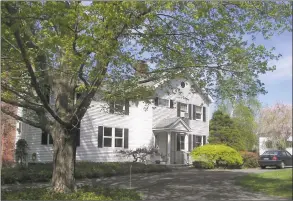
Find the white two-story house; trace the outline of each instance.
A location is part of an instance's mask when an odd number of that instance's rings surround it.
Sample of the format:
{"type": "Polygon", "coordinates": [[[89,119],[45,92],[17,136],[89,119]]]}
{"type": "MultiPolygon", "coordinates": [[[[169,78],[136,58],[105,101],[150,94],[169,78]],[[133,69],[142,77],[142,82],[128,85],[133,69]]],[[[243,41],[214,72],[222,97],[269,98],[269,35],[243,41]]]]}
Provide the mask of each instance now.
{"type": "MultiPolygon", "coordinates": [[[[174,79],[167,83],[153,84],[156,88],[152,103],[148,105],[142,101],[136,102],[125,102],[125,104],[110,104],[110,108],[106,109],[108,104],[102,101],[98,96],[93,100],[91,105],[81,122],[80,129],[80,133],[78,137],[76,159],[78,161],[110,162],[121,161],[128,161],[133,159],[117,154],[117,151],[123,149],[134,149],[145,146],[156,146],[167,164],[184,164],[188,161],[187,155],[193,148],[207,143],[207,139],[209,134],[209,106],[212,100],[208,95],[204,95],[191,81],[180,79],[174,79]]],[[[28,142],[30,160],[33,153],[36,153],[36,162],[48,162],[53,160],[53,142],[51,136],[46,133],[42,133],[41,130],[25,124],[19,123],[17,139],[22,138],[28,142]]]]}

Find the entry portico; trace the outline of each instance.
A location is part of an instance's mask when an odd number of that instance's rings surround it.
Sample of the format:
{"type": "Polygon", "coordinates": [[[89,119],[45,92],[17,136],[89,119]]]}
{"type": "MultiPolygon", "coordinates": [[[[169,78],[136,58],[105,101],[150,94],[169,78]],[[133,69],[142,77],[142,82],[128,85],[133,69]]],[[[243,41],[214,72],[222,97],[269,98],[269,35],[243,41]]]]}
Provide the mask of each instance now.
{"type": "Polygon", "coordinates": [[[167,164],[186,164],[189,160],[188,156],[189,146],[190,142],[188,141],[192,138],[189,137],[191,129],[188,125],[188,119],[185,119],[178,117],[172,118],[165,119],[160,122],[153,128],[153,132],[155,137],[155,146],[159,149],[159,153],[164,157],[167,164]]]}

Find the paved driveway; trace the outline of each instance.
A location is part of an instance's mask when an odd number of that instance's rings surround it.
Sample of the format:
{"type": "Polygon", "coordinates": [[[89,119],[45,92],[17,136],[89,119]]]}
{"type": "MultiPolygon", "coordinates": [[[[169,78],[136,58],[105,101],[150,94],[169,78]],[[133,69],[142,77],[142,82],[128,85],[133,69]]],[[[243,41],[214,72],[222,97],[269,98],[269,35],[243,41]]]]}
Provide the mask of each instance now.
{"type": "MultiPolygon", "coordinates": [[[[259,169],[237,170],[199,170],[191,168],[192,169],[181,169],[166,173],[135,174],[132,177],[131,188],[136,190],[142,193],[144,200],[280,200],[280,198],[268,196],[260,193],[249,192],[241,187],[234,185],[235,178],[250,173],[259,173],[267,171],[276,171],[272,169],[263,170],[259,169]]],[[[88,185],[92,184],[97,185],[104,185],[113,187],[128,188],[130,187],[130,181],[129,176],[120,176],[118,177],[113,177],[101,179],[89,179],[77,181],[77,185],[88,185]]],[[[47,183],[39,184],[34,184],[15,185],[2,185],[1,189],[13,189],[29,187],[47,187],[51,185],[47,183]]]]}
{"type": "MultiPolygon", "coordinates": [[[[137,190],[142,193],[145,200],[280,200],[280,198],[268,196],[260,193],[249,192],[239,186],[234,185],[235,179],[236,177],[244,175],[248,173],[258,173],[266,171],[275,171],[271,169],[265,170],[259,170],[255,169],[251,170],[238,170],[208,171],[192,169],[184,169],[178,170],[169,173],[165,173],[138,175],[132,175],[132,188],[137,190]]],[[[129,181],[129,177],[124,176],[122,177],[115,177],[102,180],[100,179],[90,181],[94,184],[102,184],[107,186],[129,188],[130,183],[129,181]]]]}

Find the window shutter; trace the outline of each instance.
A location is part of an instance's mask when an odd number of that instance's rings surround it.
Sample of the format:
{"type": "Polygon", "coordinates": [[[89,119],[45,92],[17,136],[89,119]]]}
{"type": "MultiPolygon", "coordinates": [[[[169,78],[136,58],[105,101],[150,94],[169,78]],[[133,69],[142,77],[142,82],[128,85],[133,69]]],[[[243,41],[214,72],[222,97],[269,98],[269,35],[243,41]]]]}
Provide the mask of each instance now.
{"type": "Polygon", "coordinates": [[[113,115],[114,111],[114,102],[110,102],[110,113],[112,113],[113,115]]]}
{"type": "Polygon", "coordinates": [[[80,146],[80,122],[77,126],[78,129],[76,135],[76,146],[80,146]]]}
{"type": "Polygon", "coordinates": [[[53,139],[51,134],[47,134],[49,135],[49,144],[53,144],[53,139]]]}
{"type": "Polygon", "coordinates": [[[188,107],[189,118],[191,121],[192,117],[192,113],[191,115],[192,108],[192,105],[190,103],[188,107]]]}
{"type": "Polygon", "coordinates": [[[177,117],[180,117],[180,102],[177,102],[177,117]]]}
{"type": "Polygon", "coordinates": [[[125,115],[129,115],[129,100],[126,100],[125,103],[125,115]]]}
{"type": "Polygon", "coordinates": [[[103,126],[99,126],[98,129],[98,147],[101,148],[103,147],[103,126]]]}
{"type": "Polygon", "coordinates": [[[158,97],[156,97],[154,101],[155,101],[155,106],[158,106],[158,97]]]}
{"type": "Polygon", "coordinates": [[[124,131],[124,148],[127,149],[128,149],[128,146],[129,142],[128,144],[129,138],[129,129],[125,128],[124,131]]]}
{"type": "Polygon", "coordinates": [[[197,119],[196,118],[196,107],[197,106],[193,105],[193,120],[197,119]]]}
{"type": "Polygon", "coordinates": [[[48,143],[47,133],[43,131],[42,130],[41,143],[43,145],[47,145],[48,143]]]}
{"type": "Polygon", "coordinates": [[[188,141],[189,147],[189,151],[192,151],[192,135],[188,135],[188,141]]]}
{"type": "Polygon", "coordinates": [[[170,100],[170,108],[174,108],[174,105],[173,100],[170,100]]]}
{"type": "Polygon", "coordinates": [[[207,144],[206,143],[206,136],[203,136],[203,145],[207,144]]]}
{"type": "Polygon", "coordinates": [[[206,107],[203,107],[203,121],[206,122],[206,107]]]}
{"type": "Polygon", "coordinates": [[[196,136],[195,135],[191,135],[193,136],[193,149],[197,146],[196,141],[196,136]]]}

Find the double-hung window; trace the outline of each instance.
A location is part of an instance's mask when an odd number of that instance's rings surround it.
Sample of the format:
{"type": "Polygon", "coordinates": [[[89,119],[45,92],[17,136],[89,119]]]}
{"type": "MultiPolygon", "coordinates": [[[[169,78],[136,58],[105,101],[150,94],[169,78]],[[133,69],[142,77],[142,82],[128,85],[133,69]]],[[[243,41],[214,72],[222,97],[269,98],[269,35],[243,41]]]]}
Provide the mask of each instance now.
{"type": "Polygon", "coordinates": [[[104,127],[103,143],[103,147],[112,147],[112,128],[108,127],[104,127]]]}
{"type": "Polygon", "coordinates": [[[196,112],[196,118],[197,120],[201,120],[202,112],[202,107],[198,106],[195,106],[195,111],[196,109],[195,114],[196,112]]]}
{"type": "Polygon", "coordinates": [[[177,137],[177,151],[181,151],[185,149],[185,141],[184,143],[185,139],[185,135],[178,134],[177,137]]]}
{"type": "Polygon", "coordinates": [[[99,126],[98,131],[98,147],[101,148],[105,147],[118,148],[128,148],[128,140],[129,130],[126,128],[116,128],[99,126]]]}
{"type": "Polygon", "coordinates": [[[53,140],[52,136],[48,133],[44,131],[42,131],[41,142],[42,145],[49,145],[53,144],[53,140]]]}

